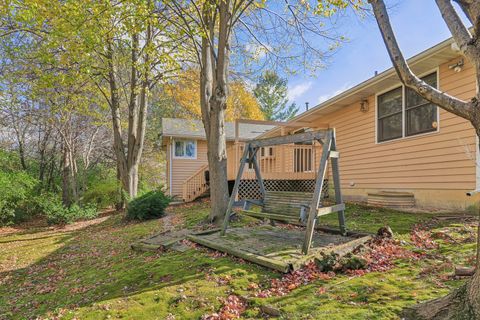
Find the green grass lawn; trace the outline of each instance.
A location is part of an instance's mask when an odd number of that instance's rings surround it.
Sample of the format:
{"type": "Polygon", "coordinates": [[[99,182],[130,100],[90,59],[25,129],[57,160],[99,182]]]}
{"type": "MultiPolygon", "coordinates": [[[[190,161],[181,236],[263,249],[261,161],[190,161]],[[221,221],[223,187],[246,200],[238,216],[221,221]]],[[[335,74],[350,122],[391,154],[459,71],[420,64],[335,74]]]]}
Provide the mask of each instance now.
{"type": "MultiPolygon", "coordinates": [[[[473,232],[473,227],[451,222],[433,225],[432,214],[414,214],[350,205],[347,211],[347,222],[350,229],[374,232],[387,223],[407,247],[411,247],[409,233],[414,224],[425,223],[436,232],[448,233],[455,241],[437,240],[439,247],[428,251],[428,256],[416,261],[398,260],[395,268],[385,272],[376,272],[356,277],[338,275],[328,280],[319,280],[300,286],[282,297],[258,298],[252,296],[251,285],[268,286],[271,280],[282,275],[252,264],[220,255],[205,249],[191,249],[183,253],[171,252],[142,253],[130,250],[130,244],[139,239],[162,230],[164,224],[193,227],[204,219],[208,213],[208,203],[204,202],[171,209],[172,217],[140,223],[126,222],[121,214],[103,217],[94,221],[78,223],[63,229],[43,227],[16,229],[0,229],[0,319],[196,319],[217,312],[222,306],[224,298],[231,294],[250,298],[243,318],[262,318],[259,308],[262,304],[272,306],[282,311],[281,319],[395,319],[403,307],[443,295],[461,283],[448,277],[456,264],[471,265],[474,252],[474,239],[467,239],[473,232]]],[[[335,215],[322,220],[327,224],[336,224],[335,215]]]]}

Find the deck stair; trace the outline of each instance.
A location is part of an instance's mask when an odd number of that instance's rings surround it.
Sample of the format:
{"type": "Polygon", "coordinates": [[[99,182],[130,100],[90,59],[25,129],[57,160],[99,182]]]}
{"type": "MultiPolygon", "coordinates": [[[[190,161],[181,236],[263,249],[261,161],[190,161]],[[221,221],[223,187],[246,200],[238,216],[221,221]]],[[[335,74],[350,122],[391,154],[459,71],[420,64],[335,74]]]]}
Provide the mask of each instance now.
{"type": "Polygon", "coordinates": [[[184,202],[189,202],[193,201],[201,196],[206,194],[209,190],[209,185],[206,179],[206,173],[208,170],[208,164],[201,167],[184,182],[182,186],[182,196],[184,202]]]}

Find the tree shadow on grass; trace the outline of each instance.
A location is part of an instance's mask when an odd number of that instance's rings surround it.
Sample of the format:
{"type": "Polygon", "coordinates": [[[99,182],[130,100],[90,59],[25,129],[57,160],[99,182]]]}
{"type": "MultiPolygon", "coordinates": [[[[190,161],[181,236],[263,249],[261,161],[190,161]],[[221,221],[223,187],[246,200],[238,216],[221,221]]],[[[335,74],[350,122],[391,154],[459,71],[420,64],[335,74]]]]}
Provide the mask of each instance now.
{"type": "MultiPolygon", "coordinates": [[[[223,292],[220,286],[214,281],[206,282],[206,273],[220,276],[233,271],[248,273],[261,270],[259,267],[247,264],[240,264],[236,261],[228,258],[213,258],[201,251],[191,250],[182,253],[172,252],[141,253],[130,250],[131,243],[157,230],[161,224],[156,222],[138,223],[128,223],[118,216],[112,216],[101,223],[63,234],[59,229],[55,235],[44,236],[40,235],[28,240],[37,239],[34,246],[55,246],[53,250],[44,249],[47,253],[38,259],[17,269],[0,273],[0,319],[18,319],[44,317],[63,309],[72,309],[91,306],[109,300],[120,298],[127,298],[151,291],[175,293],[174,287],[181,285],[188,287],[204,286],[214,296],[223,292]]],[[[26,255],[37,249],[23,245],[16,254],[26,255]]],[[[7,242],[0,243],[0,247],[11,245],[7,242]]]]}

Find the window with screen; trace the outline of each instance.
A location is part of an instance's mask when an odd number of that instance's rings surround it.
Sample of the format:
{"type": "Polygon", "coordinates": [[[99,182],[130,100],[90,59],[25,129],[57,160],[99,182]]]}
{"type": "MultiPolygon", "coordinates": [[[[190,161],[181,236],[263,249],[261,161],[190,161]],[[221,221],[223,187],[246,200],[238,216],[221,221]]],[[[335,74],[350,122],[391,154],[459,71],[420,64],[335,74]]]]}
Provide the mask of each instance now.
{"type": "Polygon", "coordinates": [[[395,89],[378,96],[378,107],[377,111],[378,117],[378,141],[385,141],[402,137],[402,108],[402,87],[395,89]]]}
{"type": "MultiPolygon", "coordinates": [[[[382,142],[405,137],[436,131],[438,126],[438,115],[437,106],[431,103],[423,98],[411,89],[401,86],[401,87],[388,91],[377,96],[377,141],[382,142]]],[[[435,72],[420,78],[428,84],[437,87],[438,83],[437,78],[437,73],[435,72]]]]}
{"type": "Polygon", "coordinates": [[[195,140],[175,140],[174,145],[174,157],[176,158],[195,159],[197,155],[197,144],[195,140]]]}
{"type": "MultiPolygon", "coordinates": [[[[428,132],[435,131],[437,127],[437,106],[431,103],[423,98],[411,89],[406,88],[405,120],[406,124],[405,132],[406,136],[410,136],[428,132]]],[[[421,79],[432,86],[437,87],[437,76],[435,72],[421,79]]]]}

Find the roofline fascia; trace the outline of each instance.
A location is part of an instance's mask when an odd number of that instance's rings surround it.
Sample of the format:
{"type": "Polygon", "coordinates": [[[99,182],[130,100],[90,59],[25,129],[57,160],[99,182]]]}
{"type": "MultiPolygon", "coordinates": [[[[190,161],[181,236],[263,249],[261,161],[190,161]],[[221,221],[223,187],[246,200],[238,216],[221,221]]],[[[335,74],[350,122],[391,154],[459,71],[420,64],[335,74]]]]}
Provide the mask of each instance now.
{"type": "MultiPolygon", "coordinates": [[[[395,69],[393,66],[377,75],[359,83],[355,86],[335,96],[296,116],[287,122],[287,127],[289,123],[294,123],[310,115],[331,105],[356,93],[361,90],[373,85],[384,80],[388,77],[396,73],[395,69]]],[[[408,59],[407,60],[408,64],[413,65],[431,56],[435,53],[448,46],[451,46],[454,42],[454,38],[449,38],[435,45],[408,59]]],[[[261,135],[259,137],[278,131],[281,127],[276,127],[261,135]]]]}
{"type": "MultiPolygon", "coordinates": [[[[162,133],[162,137],[169,138],[169,137],[174,138],[189,139],[206,140],[206,137],[204,136],[197,136],[181,135],[163,134],[162,133]]],[[[226,141],[235,141],[235,138],[233,137],[227,137],[226,141]]],[[[244,142],[249,140],[251,139],[241,138],[240,137],[239,141],[244,142]]]]}

